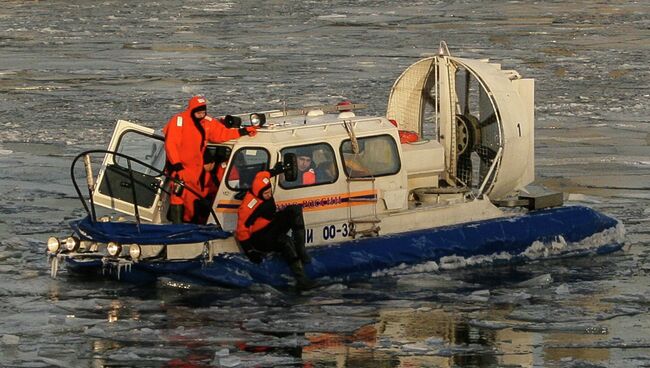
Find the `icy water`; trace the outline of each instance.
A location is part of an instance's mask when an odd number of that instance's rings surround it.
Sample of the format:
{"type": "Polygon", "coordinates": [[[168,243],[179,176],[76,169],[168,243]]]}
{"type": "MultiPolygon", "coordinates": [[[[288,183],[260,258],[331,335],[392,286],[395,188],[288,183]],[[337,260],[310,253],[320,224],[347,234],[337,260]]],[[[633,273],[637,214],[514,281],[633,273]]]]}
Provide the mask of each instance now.
{"type": "Polygon", "coordinates": [[[208,367],[452,367],[650,367],[650,71],[650,5],[645,1],[510,2],[449,1],[410,2],[368,1],[233,1],[163,0],[146,2],[77,0],[25,1],[4,0],[0,9],[0,237],[0,367],[208,367]],[[84,149],[105,147],[118,117],[158,128],[194,94],[205,93],[217,114],[294,106],[350,100],[369,103],[369,113],[383,114],[391,84],[406,66],[436,50],[439,40],[446,40],[455,56],[489,58],[536,80],[537,178],[543,185],[569,193],[571,199],[616,216],[626,225],[628,242],[623,251],[605,256],[442,271],[405,270],[405,274],[372,278],[366,283],[333,285],[298,296],[262,287],[246,291],[186,287],[165,282],[143,289],[111,282],[85,281],[63,273],[51,280],[44,251],[46,237],[63,234],[67,220],[83,215],[68,178],[70,160],[84,149]]]}

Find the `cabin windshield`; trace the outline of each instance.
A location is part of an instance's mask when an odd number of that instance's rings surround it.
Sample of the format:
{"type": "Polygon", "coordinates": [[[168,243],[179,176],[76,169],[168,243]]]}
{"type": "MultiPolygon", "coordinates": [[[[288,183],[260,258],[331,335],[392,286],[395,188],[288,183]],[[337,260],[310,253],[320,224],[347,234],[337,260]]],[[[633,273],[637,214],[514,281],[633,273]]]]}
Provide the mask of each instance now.
{"type": "Polygon", "coordinates": [[[238,150],[233,156],[226,180],[226,184],[229,189],[242,191],[250,189],[253,180],[256,174],[260,171],[269,169],[269,162],[270,154],[266,149],[259,147],[246,147],[238,150]]]}
{"type": "Polygon", "coordinates": [[[395,174],[399,172],[401,164],[396,143],[392,136],[388,135],[381,135],[379,136],[365,137],[357,138],[358,152],[354,152],[351,140],[344,140],[341,145],[341,155],[343,159],[343,166],[348,177],[375,177],[395,174]]]}

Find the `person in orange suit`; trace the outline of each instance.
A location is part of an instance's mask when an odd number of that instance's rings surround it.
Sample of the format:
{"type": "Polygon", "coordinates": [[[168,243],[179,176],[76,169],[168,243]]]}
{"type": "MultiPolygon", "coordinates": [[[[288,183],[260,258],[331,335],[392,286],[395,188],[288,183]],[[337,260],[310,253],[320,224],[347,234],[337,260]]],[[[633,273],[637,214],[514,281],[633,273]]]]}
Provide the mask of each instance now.
{"type": "Polygon", "coordinates": [[[199,183],[201,191],[201,198],[192,193],[187,194],[188,197],[195,196],[187,200],[194,203],[193,214],[190,222],[198,224],[206,224],[210,216],[212,205],[217,194],[221,179],[218,175],[218,170],[228,157],[223,157],[218,150],[206,149],[203,156],[203,170],[199,178],[199,183]]]}
{"type": "Polygon", "coordinates": [[[238,210],[238,219],[235,236],[248,258],[255,263],[261,263],[265,254],[278,251],[287,262],[295,278],[297,290],[304,290],[312,288],[316,285],[305,273],[304,264],[311,262],[311,258],[307,253],[305,247],[305,226],[303,216],[302,207],[298,205],[290,205],[278,211],[273,196],[270,178],[283,172],[282,164],[278,163],[273,169],[257,173],[238,210]],[[287,235],[291,229],[291,236],[287,235]]]}
{"type": "Polygon", "coordinates": [[[167,162],[167,174],[173,178],[170,194],[170,207],[168,215],[168,219],[173,223],[192,222],[197,220],[195,216],[195,201],[200,200],[191,190],[183,190],[187,187],[200,194],[203,192],[201,184],[201,176],[205,169],[203,160],[204,152],[208,143],[220,143],[247,135],[256,136],[256,127],[234,128],[227,128],[221,122],[207,114],[207,102],[204,96],[195,96],[190,99],[187,109],[171,118],[163,129],[167,162]]]}

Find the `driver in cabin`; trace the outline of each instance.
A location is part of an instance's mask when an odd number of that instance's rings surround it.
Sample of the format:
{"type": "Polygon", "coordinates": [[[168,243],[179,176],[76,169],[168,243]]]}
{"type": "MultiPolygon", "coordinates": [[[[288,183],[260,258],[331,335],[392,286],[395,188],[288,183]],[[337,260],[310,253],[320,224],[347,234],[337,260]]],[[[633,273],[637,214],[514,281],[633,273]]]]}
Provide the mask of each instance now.
{"type": "Polygon", "coordinates": [[[297,180],[290,182],[285,180],[284,185],[288,187],[295,187],[311,185],[315,184],[317,179],[316,177],[316,173],[313,166],[312,149],[305,147],[300,147],[295,151],[297,160],[297,164],[298,174],[297,180]]]}
{"type": "Polygon", "coordinates": [[[272,252],[279,252],[289,265],[296,281],[297,290],[304,290],[312,288],[316,285],[305,273],[304,264],[310,263],[311,259],[305,250],[305,227],[301,205],[290,205],[278,211],[272,194],[271,178],[283,172],[282,162],[278,162],[272,170],[258,172],[253,180],[251,187],[246,193],[238,211],[238,219],[235,236],[249,259],[255,263],[260,263],[266,254],[272,252]],[[291,230],[291,236],[286,234],[291,230]]]}
{"type": "Polygon", "coordinates": [[[167,218],[173,223],[192,222],[196,221],[195,214],[195,205],[196,195],[190,192],[202,193],[201,176],[204,171],[203,156],[208,142],[213,143],[220,143],[246,135],[255,136],[257,132],[255,127],[235,128],[227,128],[216,119],[207,115],[207,103],[204,96],[195,96],[190,99],[187,109],[171,118],[163,129],[165,138],[166,166],[167,174],[172,178],[170,192],[170,206],[167,218]],[[186,187],[192,190],[184,190],[186,187]]]}

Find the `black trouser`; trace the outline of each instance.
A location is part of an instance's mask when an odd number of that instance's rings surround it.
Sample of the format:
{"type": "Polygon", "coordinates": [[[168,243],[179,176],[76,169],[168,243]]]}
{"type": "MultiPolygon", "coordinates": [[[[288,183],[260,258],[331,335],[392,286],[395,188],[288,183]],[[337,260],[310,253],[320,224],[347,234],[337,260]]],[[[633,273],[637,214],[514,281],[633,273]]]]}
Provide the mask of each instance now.
{"type": "Polygon", "coordinates": [[[290,205],[275,214],[269,225],[262,229],[252,234],[251,238],[241,243],[248,257],[254,262],[260,262],[264,254],[272,252],[280,252],[285,260],[290,263],[298,259],[304,250],[305,242],[305,227],[302,212],[302,207],[297,205],[290,205]],[[287,234],[290,229],[293,232],[291,238],[287,234]]]}

